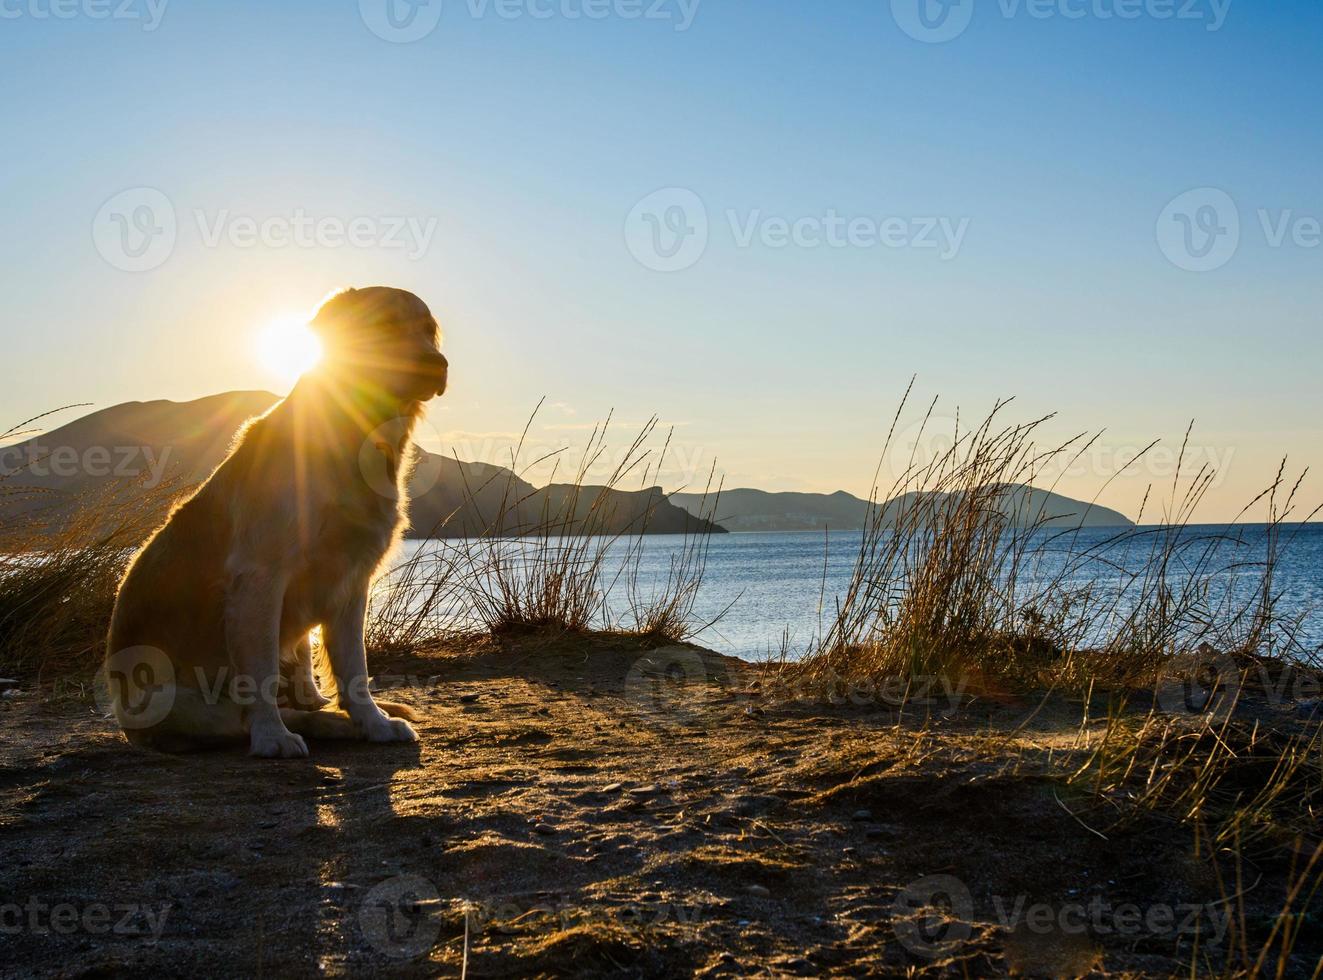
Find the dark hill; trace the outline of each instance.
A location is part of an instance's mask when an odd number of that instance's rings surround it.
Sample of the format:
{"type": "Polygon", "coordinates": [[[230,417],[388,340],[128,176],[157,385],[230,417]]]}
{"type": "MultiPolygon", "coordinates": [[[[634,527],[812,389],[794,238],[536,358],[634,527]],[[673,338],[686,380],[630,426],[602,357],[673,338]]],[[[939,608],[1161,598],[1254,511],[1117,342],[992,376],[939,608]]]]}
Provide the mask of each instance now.
{"type": "MultiPolygon", "coordinates": [[[[177,482],[181,493],[205,478],[225,456],[239,427],[248,419],[269,409],[279,398],[268,392],[239,390],[186,402],[158,401],[125,403],[92,413],[49,432],[0,450],[0,462],[8,476],[0,496],[0,515],[8,523],[25,516],[50,521],[75,511],[83,501],[109,493],[140,494],[142,487],[177,482]]],[[[574,488],[563,485],[535,488],[504,467],[462,461],[421,451],[410,508],[411,537],[458,537],[478,534],[497,525],[510,533],[530,532],[545,514],[561,515],[574,488]],[[502,501],[515,504],[502,516],[502,501]]],[[[639,491],[582,488],[576,516],[581,519],[590,503],[600,497],[605,523],[599,528],[608,533],[643,530],[651,534],[723,530],[671,503],[656,488],[639,491]]]]}

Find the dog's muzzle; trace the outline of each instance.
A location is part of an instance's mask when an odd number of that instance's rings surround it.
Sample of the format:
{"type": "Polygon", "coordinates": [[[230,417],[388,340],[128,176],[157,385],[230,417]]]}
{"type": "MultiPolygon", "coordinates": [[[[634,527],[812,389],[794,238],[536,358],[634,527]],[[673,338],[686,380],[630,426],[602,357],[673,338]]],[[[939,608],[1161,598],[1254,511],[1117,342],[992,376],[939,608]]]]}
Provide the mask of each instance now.
{"type": "Polygon", "coordinates": [[[436,397],[442,395],[446,389],[448,380],[448,359],[443,355],[437,354],[428,357],[420,367],[420,372],[427,381],[429,387],[436,397]]]}

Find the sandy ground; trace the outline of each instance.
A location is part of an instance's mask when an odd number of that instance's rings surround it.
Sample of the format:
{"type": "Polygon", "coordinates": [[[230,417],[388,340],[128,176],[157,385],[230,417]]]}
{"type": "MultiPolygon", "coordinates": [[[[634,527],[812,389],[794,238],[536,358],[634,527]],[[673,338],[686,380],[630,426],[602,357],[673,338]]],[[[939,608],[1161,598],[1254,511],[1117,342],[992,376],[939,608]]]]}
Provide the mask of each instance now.
{"type": "MultiPolygon", "coordinates": [[[[1095,970],[1166,975],[1189,963],[1193,944],[1213,949],[1223,906],[1208,867],[1193,858],[1190,830],[1167,819],[1112,831],[1081,789],[1039,775],[1031,760],[1069,749],[1081,733],[1079,707],[984,699],[953,714],[943,691],[899,714],[876,698],[842,706],[769,700],[749,666],[689,647],[647,652],[631,640],[594,639],[426,654],[376,665],[377,677],[422,712],[419,747],[314,742],[308,761],[252,761],[239,750],[169,757],[132,750],[86,697],[28,690],[0,701],[0,973],[6,976],[272,976],[461,975],[475,976],[902,975],[907,973],[1069,975],[1095,970]]],[[[1270,917],[1282,890],[1270,880],[1253,892],[1251,913],[1270,917]]],[[[1303,976],[1319,953],[1305,947],[1303,976]]]]}

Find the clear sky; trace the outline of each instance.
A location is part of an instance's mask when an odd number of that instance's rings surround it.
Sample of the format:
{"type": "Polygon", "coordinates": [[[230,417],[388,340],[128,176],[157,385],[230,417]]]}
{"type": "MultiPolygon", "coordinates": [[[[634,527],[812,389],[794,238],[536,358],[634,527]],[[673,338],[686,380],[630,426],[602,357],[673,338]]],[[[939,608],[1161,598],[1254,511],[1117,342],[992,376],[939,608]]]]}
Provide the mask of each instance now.
{"type": "MultiPolygon", "coordinates": [[[[866,492],[890,417],[912,374],[920,396],[968,416],[1014,394],[1016,419],[1058,411],[1045,436],[1106,428],[1102,450],[1064,477],[1061,490],[1092,497],[1129,449],[1162,437],[1173,449],[1191,418],[1197,455],[1224,468],[1203,517],[1231,518],[1289,453],[1293,467],[1323,465],[1323,256],[1318,223],[1323,216],[1323,7],[1312,0],[832,0],[444,0],[444,6],[381,0],[0,0],[1,208],[6,422],[66,403],[190,398],[234,388],[289,388],[254,356],[258,329],[343,285],[393,284],[417,291],[442,319],[453,389],[431,412],[427,447],[494,459],[542,395],[549,402],[534,433],[537,447],[581,441],[579,427],[613,410],[627,424],[655,415],[677,428],[667,482],[690,481],[715,458],[729,485],[866,492]]],[[[1170,478],[1169,456],[1108,488],[1102,501],[1133,515],[1146,482],[1170,478]]]]}

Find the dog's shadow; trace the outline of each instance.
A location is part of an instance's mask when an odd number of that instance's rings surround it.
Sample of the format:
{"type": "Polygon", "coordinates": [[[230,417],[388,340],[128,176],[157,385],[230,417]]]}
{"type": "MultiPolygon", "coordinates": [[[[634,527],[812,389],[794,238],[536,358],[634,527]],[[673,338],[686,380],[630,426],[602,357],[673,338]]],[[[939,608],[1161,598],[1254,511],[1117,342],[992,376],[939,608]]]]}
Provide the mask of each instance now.
{"type": "Polygon", "coordinates": [[[423,763],[426,745],[309,741],[310,758],[282,761],[251,759],[239,748],[175,756],[133,749],[109,733],[89,747],[86,740],[44,766],[10,772],[5,794],[21,802],[0,833],[4,891],[49,906],[110,907],[112,928],[22,936],[14,954],[60,963],[70,972],[161,970],[173,974],[192,962],[206,974],[297,975],[320,972],[353,972],[394,964],[424,964],[440,933],[439,903],[429,893],[438,877],[435,859],[454,827],[433,801],[423,763]],[[136,908],[120,929],[120,909],[136,908]]]}

